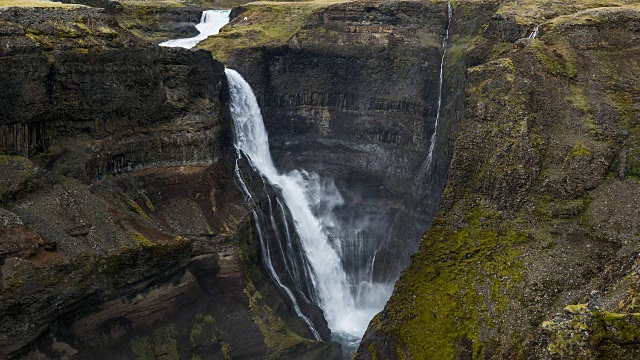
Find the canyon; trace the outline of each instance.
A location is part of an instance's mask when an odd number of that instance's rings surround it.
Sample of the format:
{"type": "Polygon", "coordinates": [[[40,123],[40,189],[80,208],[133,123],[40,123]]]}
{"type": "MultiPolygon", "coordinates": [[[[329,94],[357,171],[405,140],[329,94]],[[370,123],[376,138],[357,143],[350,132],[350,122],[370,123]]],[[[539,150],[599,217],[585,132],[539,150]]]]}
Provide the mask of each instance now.
{"type": "MultiPolygon", "coordinates": [[[[82,4],[0,6],[0,330],[0,357],[38,359],[199,359],[339,359],[353,356],[357,359],[586,358],[634,358],[640,354],[638,250],[638,162],[640,2],[634,1],[399,1],[395,0],[272,2],[77,2],[82,4]],[[263,119],[274,168],[281,174],[317,174],[342,197],[331,208],[330,243],[340,249],[341,265],[350,282],[385,285],[383,300],[361,341],[338,338],[324,303],[303,300],[314,292],[286,270],[303,259],[271,261],[264,251],[275,249],[298,222],[290,204],[280,204],[282,185],[255,169],[256,155],[239,148],[227,67],[238,71],[250,86],[263,119]],[[230,22],[191,50],[156,46],[166,40],[196,36],[202,10],[230,9],[230,22]],[[282,207],[281,216],[273,217],[275,203],[282,207]],[[237,173],[253,198],[249,202],[237,173]]],[[[312,207],[314,217],[326,210],[312,207]]]]}

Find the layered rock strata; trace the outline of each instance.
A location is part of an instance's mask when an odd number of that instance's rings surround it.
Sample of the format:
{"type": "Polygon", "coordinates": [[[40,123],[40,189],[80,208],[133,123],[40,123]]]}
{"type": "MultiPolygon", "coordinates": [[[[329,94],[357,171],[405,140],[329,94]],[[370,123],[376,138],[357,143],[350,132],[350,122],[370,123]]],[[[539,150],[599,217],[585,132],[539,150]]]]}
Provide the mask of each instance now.
{"type": "Polygon", "coordinates": [[[338,345],[310,340],[290,308],[262,271],[255,257],[258,247],[242,199],[232,180],[235,155],[232,146],[226,79],[223,66],[206,52],[159,48],[121,28],[111,15],[97,8],[51,9],[8,8],[0,10],[0,203],[0,358],[58,358],[125,359],[164,356],[179,358],[339,357],[338,345]]]}

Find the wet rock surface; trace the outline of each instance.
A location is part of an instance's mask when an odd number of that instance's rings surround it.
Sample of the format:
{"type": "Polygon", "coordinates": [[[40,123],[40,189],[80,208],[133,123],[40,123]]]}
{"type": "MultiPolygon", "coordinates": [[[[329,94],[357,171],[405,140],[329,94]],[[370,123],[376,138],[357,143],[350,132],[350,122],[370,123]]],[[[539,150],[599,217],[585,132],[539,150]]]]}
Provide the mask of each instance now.
{"type": "MultiPolygon", "coordinates": [[[[454,136],[454,150],[440,211],[430,230],[426,232],[410,267],[403,273],[386,308],[371,322],[356,359],[395,358],[514,358],[519,359],[636,358],[638,328],[633,304],[637,296],[637,281],[633,264],[637,262],[637,212],[631,203],[638,180],[627,159],[637,146],[637,69],[638,47],[636,32],[638,5],[611,4],[605,9],[598,3],[582,2],[573,6],[545,2],[532,6],[548,15],[545,20],[520,10],[527,7],[523,2],[504,2],[485,18],[479,34],[464,54],[468,62],[465,110],[454,136]],[[525,39],[539,22],[541,31],[537,39],[525,39]]],[[[466,22],[466,4],[454,5],[455,23],[466,22]]]]}
{"type": "Polygon", "coordinates": [[[204,51],[158,48],[122,29],[110,14],[96,8],[50,9],[10,8],[0,10],[0,200],[0,358],[25,358],[130,359],[164,356],[175,358],[262,358],[282,355],[290,358],[339,357],[339,345],[309,340],[289,328],[296,318],[255,262],[250,262],[242,255],[257,250],[241,197],[232,181],[234,160],[224,67],[204,51]]]}
{"type": "MultiPolygon", "coordinates": [[[[447,24],[446,3],[434,4],[388,1],[364,1],[331,5],[311,11],[303,7],[281,10],[278,6],[260,5],[235,8],[233,16],[238,16],[217,36],[198,45],[225,57],[227,66],[237,69],[251,85],[259,101],[276,165],[283,170],[302,169],[318,173],[335,182],[347,205],[337,210],[345,232],[337,235],[347,237],[363,228],[368,248],[376,250],[375,281],[394,281],[417,247],[417,239],[429,224],[436,210],[448,163],[447,124],[454,121],[460,98],[453,90],[444,94],[444,104],[450,108],[436,147],[437,159],[431,177],[417,181],[419,170],[426,158],[436,116],[442,43],[447,24]],[[269,15],[289,12],[300,28],[285,28],[292,33],[279,44],[274,42],[245,47],[244,40],[251,32],[251,26],[271,26],[269,15]],[[237,40],[234,32],[244,33],[245,26],[248,32],[237,40]]],[[[459,81],[454,77],[446,80],[452,83],[459,81]]]]}

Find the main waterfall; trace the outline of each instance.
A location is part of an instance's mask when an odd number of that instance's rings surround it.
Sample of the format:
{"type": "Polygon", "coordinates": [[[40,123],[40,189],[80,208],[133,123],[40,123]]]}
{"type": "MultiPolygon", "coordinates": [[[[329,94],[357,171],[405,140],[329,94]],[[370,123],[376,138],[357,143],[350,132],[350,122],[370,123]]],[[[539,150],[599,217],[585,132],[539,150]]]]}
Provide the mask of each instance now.
{"type": "MultiPolygon", "coordinates": [[[[270,153],[268,137],[257,101],[249,84],[235,70],[225,69],[231,100],[230,104],[234,125],[234,139],[238,157],[235,171],[236,179],[250,206],[260,245],[263,266],[275,283],[289,300],[294,312],[308,327],[311,333],[318,341],[321,337],[308,313],[311,305],[318,306],[323,312],[334,339],[345,345],[347,351],[355,350],[371,319],[383,308],[393,289],[393,282],[375,282],[373,277],[378,244],[368,237],[366,224],[355,223],[347,226],[332,212],[345,203],[333,182],[317,174],[299,170],[282,173],[277,170],[270,153]],[[271,190],[252,188],[250,183],[256,174],[271,190]],[[248,160],[250,174],[242,172],[243,154],[248,160]]],[[[170,40],[159,45],[191,48],[210,35],[215,35],[229,20],[230,10],[208,10],[203,13],[201,21],[197,26],[201,34],[193,38],[170,40]]],[[[418,186],[430,172],[441,111],[444,65],[453,8],[448,4],[448,25],[444,36],[436,119],[427,158],[421,167],[414,186],[418,186]]]]}
{"type": "MultiPolygon", "coordinates": [[[[243,153],[249,158],[252,168],[278,191],[279,195],[275,202],[280,207],[285,228],[286,246],[272,246],[265,244],[263,222],[254,210],[254,219],[258,228],[265,265],[270,275],[293,303],[294,309],[310,327],[313,333],[317,334],[307,317],[300,313],[297,299],[313,302],[322,309],[332,333],[343,342],[357,342],[364,333],[371,318],[383,307],[391,292],[390,285],[375,283],[361,276],[351,276],[345,271],[343,255],[350,256],[364,245],[358,242],[359,236],[341,236],[340,225],[332,214],[332,210],[344,202],[332,182],[324,180],[318,175],[300,170],[295,170],[285,174],[277,170],[271,157],[267,134],[257,101],[249,85],[237,71],[226,69],[231,99],[231,112],[234,124],[235,145],[238,151],[243,153]],[[277,256],[283,256],[285,266],[296,284],[296,289],[291,289],[282,283],[280,277],[272,266],[277,256]],[[301,244],[292,244],[284,207],[288,210],[293,220],[293,228],[301,244]],[[295,254],[287,250],[297,245],[303,254],[295,254]],[[301,289],[308,286],[314,290],[310,292],[301,289]],[[301,261],[292,260],[297,256],[303,256],[301,261]],[[294,296],[293,291],[298,292],[300,296],[294,296]]],[[[237,166],[236,175],[243,191],[248,199],[254,198],[237,166]]],[[[274,216],[274,202],[266,193],[269,209],[261,211],[268,212],[272,225],[276,227],[274,216]]]]}

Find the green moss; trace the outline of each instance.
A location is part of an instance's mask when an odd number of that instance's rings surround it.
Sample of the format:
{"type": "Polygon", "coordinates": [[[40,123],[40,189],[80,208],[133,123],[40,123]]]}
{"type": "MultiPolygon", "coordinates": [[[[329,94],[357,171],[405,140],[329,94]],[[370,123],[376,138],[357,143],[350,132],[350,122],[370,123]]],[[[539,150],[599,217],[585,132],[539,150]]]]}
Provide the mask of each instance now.
{"type": "Polygon", "coordinates": [[[0,165],[19,164],[19,165],[28,166],[32,166],[31,160],[30,160],[26,157],[22,156],[0,155],[0,165]]]}
{"type": "Polygon", "coordinates": [[[585,304],[578,304],[565,307],[565,311],[568,315],[562,318],[544,322],[542,327],[550,336],[551,340],[547,349],[548,353],[554,356],[577,358],[601,358],[601,355],[607,355],[612,353],[627,354],[623,357],[633,358],[633,354],[640,354],[638,349],[634,347],[626,348],[626,346],[640,343],[640,314],[632,313],[616,313],[599,310],[592,310],[585,304]]]}
{"type": "Polygon", "coordinates": [[[282,46],[288,43],[291,38],[300,31],[309,17],[321,8],[328,6],[332,2],[311,2],[263,2],[250,4],[243,6],[246,10],[240,18],[223,28],[217,36],[208,38],[200,43],[198,47],[211,51],[214,58],[225,63],[232,53],[245,48],[273,47],[282,46]],[[244,21],[245,16],[248,20],[244,21]]]}
{"type": "Polygon", "coordinates": [[[164,18],[165,14],[173,12],[173,9],[185,7],[186,3],[168,0],[161,0],[159,1],[122,1],[123,10],[116,15],[119,24],[137,36],[151,41],[158,42],[168,39],[172,31],[164,25],[169,21],[164,18]]]}
{"type": "Polygon", "coordinates": [[[547,18],[551,15],[557,18],[556,22],[561,23],[577,24],[587,22],[591,16],[584,14],[576,16],[567,16],[583,10],[594,8],[622,6],[627,5],[629,2],[625,0],[566,0],[562,1],[546,0],[516,0],[503,3],[496,13],[506,17],[514,17],[518,23],[527,26],[532,26],[535,24],[539,24],[541,20],[547,18]]]}
{"type": "Polygon", "coordinates": [[[269,350],[269,359],[278,359],[284,351],[307,341],[307,340],[289,330],[281,318],[275,315],[274,311],[264,302],[260,293],[256,290],[252,284],[248,284],[245,293],[249,299],[250,308],[254,316],[254,320],[264,337],[265,344],[269,350]]]}
{"type": "Polygon", "coordinates": [[[573,147],[570,154],[569,155],[570,158],[583,157],[588,157],[592,154],[590,150],[584,142],[577,142],[573,147]]]}
{"type": "Polygon", "coordinates": [[[225,360],[232,360],[231,356],[230,355],[231,351],[231,347],[229,343],[222,341],[221,343],[221,347],[223,355],[225,360]]]}
{"type": "Polygon", "coordinates": [[[627,127],[629,127],[633,124],[630,123],[633,115],[632,105],[633,107],[633,98],[631,94],[627,92],[618,92],[608,91],[607,95],[611,102],[614,106],[619,112],[622,120],[627,127]]]}
{"type": "Polygon", "coordinates": [[[370,344],[368,348],[370,357],[371,357],[371,360],[377,360],[377,356],[376,351],[374,345],[375,344],[370,344]]]}
{"type": "Polygon", "coordinates": [[[544,221],[548,221],[552,219],[569,219],[577,217],[581,215],[586,211],[591,200],[588,194],[584,194],[584,195],[576,199],[562,200],[546,195],[541,196],[537,202],[536,209],[536,214],[538,219],[544,221]]]}
{"type": "Polygon", "coordinates": [[[584,94],[584,90],[580,87],[572,85],[570,88],[571,94],[567,99],[571,102],[573,106],[577,108],[586,114],[591,114],[591,107],[588,99],[584,94]]]}
{"type": "Polygon", "coordinates": [[[189,338],[190,341],[193,346],[199,345],[202,339],[204,325],[200,323],[197,323],[192,327],[189,338]]]}
{"type": "Polygon", "coordinates": [[[132,231],[131,233],[130,231],[130,236],[140,244],[143,246],[153,246],[154,244],[140,233],[136,231],[132,231]]]}
{"type": "Polygon", "coordinates": [[[198,349],[206,347],[216,342],[223,338],[223,334],[217,327],[214,318],[209,314],[198,313],[196,316],[196,322],[192,327],[189,336],[189,341],[194,348],[194,349],[198,349]]]}
{"type": "Polygon", "coordinates": [[[537,39],[533,39],[531,42],[531,47],[534,51],[536,57],[546,68],[549,72],[556,76],[565,76],[569,78],[575,78],[577,75],[576,58],[574,53],[569,48],[556,46],[553,50],[554,55],[550,55],[547,46],[541,41],[537,39]]]}
{"type": "Polygon", "coordinates": [[[492,70],[506,70],[510,73],[515,72],[515,66],[512,59],[506,58],[501,58],[499,59],[493,60],[481,65],[469,68],[467,71],[471,74],[479,72],[484,72],[492,70]]]}
{"type": "Polygon", "coordinates": [[[570,89],[570,95],[566,98],[575,108],[579,110],[582,115],[581,120],[587,130],[590,137],[596,140],[599,139],[602,132],[598,125],[596,123],[592,114],[591,104],[589,100],[585,94],[583,88],[571,84],[570,89]]]}
{"type": "Polygon", "coordinates": [[[155,212],[156,210],[155,206],[154,205],[150,199],[146,194],[142,193],[142,196],[144,200],[145,205],[150,211],[155,212]]]}
{"type": "MultiPolygon", "coordinates": [[[[132,197],[125,193],[114,193],[109,196],[114,203],[119,207],[125,210],[131,211],[137,214],[146,220],[153,221],[150,217],[145,211],[132,197]]],[[[143,195],[146,205],[150,210],[152,206],[154,212],[155,208],[148,198],[143,195]],[[151,207],[148,206],[151,205],[151,207]]]]}
{"type": "Polygon", "coordinates": [[[585,304],[579,304],[575,305],[569,305],[565,307],[565,311],[566,311],[572,314],[578,314],[587,309],[587,305],[585,304]]]}
{"type": "Polygon", "coordinates": [[[177,333],[174,325],[169,325],[156,330],[155,330],[152,336],[147,336],[137,337],[131,341],[131,349],[137,360],[176,359],[180,358],[178,353],[176,337],[177,333]]]}
{"type": "Polygon", "coordinates": [[[412,265],[404,274],[387,306],[387,312],[382,320],[385,329],[392,327],[392,331],[415,358],[454,358],[456,344],[464,339],[473,341],[474,356],[478,356],[484,351],[479,341],[479,322],[486,322],[498,326],[507,309],[510,300],[516,298],[518,285],[522,280],[522,264],[519,260],[518,244],[526,240],[525,234],[510,228],[496,227],[495,218],[492,212],[485,212],[476,208],[468,214],[467,226],[457,232],[436,224],[423,237],[420,250],[413,260],[412,265]]]}
{"type": "Polygon", "coordinates": [[[39,7],[48,8],[52,7],[69,8],[75,8],[83,6],[81,5],[71,4],[67,4],[58,2],[41,0],[0,0],[0,7],[30,7],[41,8],[39,7]]]}
{"type": "Polygon", "coordinates": [[[134,200],[125,194],[121,194],[123,195],[123,199],[130,208],[132,209],[139,215],[145,219],[151,221],[151,219],[138,203],[134,200]]]}
{"type": "Polygon", "coordinates": [[[513,48],[513,44],[508,42],[497,42],[493,47],[490,54],[489,58],[492,60],[496,59],[502,56],[507,53],[513,48]]]}
{"type": "Polygon", "coordinates": [[[103,26],[98,29],[98,32],[104,35],[118,36],[118,33],[114,29],[103,26]]]}

